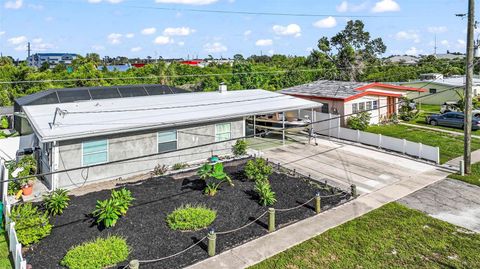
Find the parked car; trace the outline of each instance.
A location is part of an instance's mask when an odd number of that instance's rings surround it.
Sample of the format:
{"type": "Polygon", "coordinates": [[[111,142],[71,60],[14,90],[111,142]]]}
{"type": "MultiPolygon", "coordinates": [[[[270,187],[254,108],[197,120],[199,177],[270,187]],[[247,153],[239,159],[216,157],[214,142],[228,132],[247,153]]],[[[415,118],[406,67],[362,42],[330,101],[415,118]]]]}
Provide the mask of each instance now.
{"type": "MultiPolygon", "coordinates": [[[[441,106],[440,111],[440,113],[445,114],[443,113],[454,112],[461,112],[457,102],[453,101],[448,101],[450,102],[446,102],[441,106]]],[[[476,108],[474,108],[472,112],[475,117],[479,117],[480,119],[480,109],[476,108]]]]}
{"type": "MultiPolygon", "coordinates": [[[[464,129],[464,114],[459,112],[446,112],[448,113],[430,115],[426,117],[426,123],[431,125],[434,126],[440,126],[458,128],[464,129]]],[[[474,117],[472,121],[472,130],[479,130],[480,128],[480,118],[474,117]]]]}

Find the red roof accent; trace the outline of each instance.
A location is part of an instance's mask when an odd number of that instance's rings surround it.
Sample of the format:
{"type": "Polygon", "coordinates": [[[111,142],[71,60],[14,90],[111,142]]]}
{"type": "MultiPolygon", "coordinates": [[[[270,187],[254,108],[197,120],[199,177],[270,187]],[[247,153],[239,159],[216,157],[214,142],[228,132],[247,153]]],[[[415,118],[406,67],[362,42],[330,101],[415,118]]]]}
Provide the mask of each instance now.
{"type": "Polygon", "coordinates": [[[137,68],[141,68],[145,66],[147,64],[141,63],[135,63],[130,65],[134,66],[133,67],[137,68]]]}
{"type": "Polygon", "coordinates": [[[190,65],[194,65],[195,66],[203,62],[202,60],[190,60],[186,61],[181,61],[180,64],[190,65]]]}
{"type": "Polygon", "coordinates": [[[362,91],[375,87],[380,87],[389,89],[402,90],[409,91],[426,92],[426,90],[425,89],[410,87],[401,86],[397,85],[386,84],[380,83],[372,83],[356,89],[356,90],[361,91],[362,91]]]}
{"type": "Polygon", "coordinates": [[[403,96],[402,94],[395,94],[383,92],[369,91],[365,91],[363,92],[350,97],[343,99],[346,102],[357,99],[364,96],[371,95],[379,96],[394,97],[399,98],[403,96]]]}

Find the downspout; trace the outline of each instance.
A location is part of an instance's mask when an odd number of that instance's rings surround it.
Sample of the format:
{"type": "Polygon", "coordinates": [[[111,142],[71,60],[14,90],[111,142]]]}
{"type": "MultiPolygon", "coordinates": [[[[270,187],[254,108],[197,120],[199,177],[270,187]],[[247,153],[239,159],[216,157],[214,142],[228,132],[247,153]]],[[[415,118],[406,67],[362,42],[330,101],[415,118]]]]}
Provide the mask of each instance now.
{"type": "MultiPolygon", "coordinates": [[[[53,172],[58,171],[59,167],[59,146],[57,141],[53,141],[55,142],[52,142],[52,157],[51,172],[53,172]]],[[[56,173],[51,175],[51,191],[53,191],[57,189],[58,187],[58,174],[56,173]]]]}

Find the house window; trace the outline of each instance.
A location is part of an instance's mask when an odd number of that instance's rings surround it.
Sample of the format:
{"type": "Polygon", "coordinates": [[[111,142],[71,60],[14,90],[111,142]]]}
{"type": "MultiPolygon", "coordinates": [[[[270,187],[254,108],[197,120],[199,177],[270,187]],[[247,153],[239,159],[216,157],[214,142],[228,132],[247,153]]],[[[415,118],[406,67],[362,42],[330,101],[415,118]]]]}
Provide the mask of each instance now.
{"type": "Polygon", "coordinates": [[[231,123],[223,123],[219,124],[216,124],[215,127],[215,141],[218,142],[227,140],[231,139],[231,123]]]}
{"type": "Polygon", "coordinates": [[[365,103],[361,102],[363,103],[359,103],[359,111],[362,111],[360,112],[365,111],[365,103]]]}
{"type": "Polygon", "coordinates": [[[374,109],[378,109],[378,101],[373,101],[372,104],[372,108],[374,109]]]}
{"type": "Polygon", "coordinates": [[[91,141],[82,143],[82,165],[93,165],[97,164],[106,163],[108,160],[108,141],[109,140],[105,139],[103,140],[91,141]]]}
{"type": "Polygon", "coordinates": [[[327,103],[322,103],[321,113],[329,113],[329,104],[327,103]]]}
{"type": "Polygon", "coordinates": [[[367,103],[366,101],[366,109],[367,111],[372,110],[372,101],[368,101],[367,103]]]}
{"type": "Polygon", "coordinates": [[[429,90],[430,95],[431,94],[436,94],[437,93],[437,89],[431,88],[429,90]]]}
{"type": "Polygon", "coordinates": [[[358,109],[358,104],[354,103],[356,104],[352,104],[352,112],[354,113],[358,113],[359,112],[358,109]]]}
{"type": "Polygon", "coordinates": [[[177,148],[177,132],[176,130],[173,130],[169,131],[160,132],[159,131],[157,140],[158,142],[158,152],[160,153],[178,149],[177,148]]]}

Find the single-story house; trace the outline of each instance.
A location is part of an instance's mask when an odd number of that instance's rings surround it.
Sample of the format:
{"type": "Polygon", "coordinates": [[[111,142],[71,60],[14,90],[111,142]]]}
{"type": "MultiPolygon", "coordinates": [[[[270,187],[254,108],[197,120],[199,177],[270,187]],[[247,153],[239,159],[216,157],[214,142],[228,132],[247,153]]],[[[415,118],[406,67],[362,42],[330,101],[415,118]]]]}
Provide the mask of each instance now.
{"type": "Polygon", "coordinates": [[[39,92],[18,98],[14,100],[14,128],[20,135],[28,135],[32,133],[32,130],[23,112],[23,107],[31,105],[56,104],[87,101],[90,100],[98,100],[114,98],[126,98],[144,96],[150,96],[170,94],[186,93],[190,91],[166,85],[152,84],[138,85],[110,86],[104,87],[100,86],[73,88],[63,88],[51,89],[39,92]]]}
{"type": "Polygon", "coordinates": [[[157,165],[167,165],[204,160],[213,155],[226,155],[231,153],[231,148],[236,139],[245,137],[246,129],[246,118],[254,115],[303,110],[312,110],[322,105],[307,100],[263,90],[226,91],[226,86],[221,86],[221,91],[177,94],[95,100],[81,102],[24,106],[23,109],[35,135],[36,146],[40,148],[38,154],[40,173],[90,166],[100,164],[104,165],[58,173],[45,177],[46,184],[52,189],[59,188],[73,188],[94,182],[128,177],[149,172],[157,165]],[[123,160],[138,157],[142,158],[128,161],[123,160]]]}
{"type": "MultiPolygon", "coordinates": [[[[456,76],[444,78],[442,74],[422,74],[420,80],[401,83],[399,84],[403,86],[421,88],[426,91],[420,92],[409,92],[408,97],[413,99],[414,97],[416,102],[421,102],[422,104],[441,105],[450,101],[457,101],[461,100],[459,95],[464,93],[466,77],[464,76],[456,76]]],[[[474,78],[472,88],[474,96],[480,95],[480,78],[474,78]]]]}
{"type": "Polygon", "coordinates": [[[318,81],[281,90],[281,93],[317,102],[322,103],[321,111],[317,112],[335,114],[345,116],[341,124],[345,125],[348,115],[368,110],[371,115],[371,124],[379,124],[383,119],[387,119],[395,113],[397,113],[399,108],[399,99],[411,92],[422,92],[426,90],[416,88],[379,83],[355,82],[321,80],[318,81]]]}

